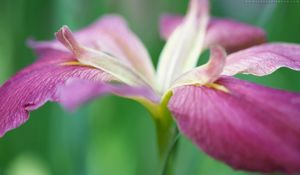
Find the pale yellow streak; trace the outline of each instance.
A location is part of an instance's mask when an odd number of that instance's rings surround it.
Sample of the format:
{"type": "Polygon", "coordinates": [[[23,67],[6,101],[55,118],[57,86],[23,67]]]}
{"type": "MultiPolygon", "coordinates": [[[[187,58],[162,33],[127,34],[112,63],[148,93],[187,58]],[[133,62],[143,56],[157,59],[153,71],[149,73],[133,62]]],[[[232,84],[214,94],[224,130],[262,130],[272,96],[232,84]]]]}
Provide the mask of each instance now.
{"type": "Polygon", "coordinates": [[[93,66],[86,65],[81,63],[77,61],[70,61],[66,62],[60,63],[60,65],[65,66],[86,66],[91,67],[93,66]]]}
{"type": "Polygon", "coordinates": [[[204,86],[211,88],[221,91],[226,93],[230,93],[229,88],[228,90],[225,86],[215,83],[209,83],[211,84],[207,84],[204,86]]]}

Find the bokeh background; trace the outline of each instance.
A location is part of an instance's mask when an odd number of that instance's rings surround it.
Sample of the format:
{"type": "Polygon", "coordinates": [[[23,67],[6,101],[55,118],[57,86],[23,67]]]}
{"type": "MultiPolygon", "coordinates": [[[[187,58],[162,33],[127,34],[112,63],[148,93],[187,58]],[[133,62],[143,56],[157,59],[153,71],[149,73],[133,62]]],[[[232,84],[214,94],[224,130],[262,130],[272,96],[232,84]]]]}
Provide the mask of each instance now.
{"type": "MultiPolygon", "coordinates": [[[[114,96],[107,95],[90,103],[71,113],[63,110],[58,104],[48,103],[37,111],[32,112],[30,120],[24,125],[17,129],[7,133],[0,141],[0,175],[128,175],[149,175],[158,174],[159,159],[157,153],[154,123],[145,109],[140,105],[134,102],[114,96]]],[[[8,78],[27,65],[33,62],[36,58],[33,52],[26,45],[26,40],[30,37],[40,40],[52,39],[55,31],[65,24],[74,30],[79,29],[91,23],[102,15],[109,13],[117,13],[123,15],[128,21],[132,29],[143,41],[149,50],[155,65],[164,43],[159,37],[158,28],[159,15],[166,12],[185,13],[188,1],[184,0],[0,0],[0,84],[4,83],[8,78]]],[[[248,3],[243,0],[212,0],[212,14],[216,16],[230,18],[260,26],[267,31],[269,41],[280,41],[300,43],[300,2],[294,1],[282,3],[248,3]]],[[[254,174],[240,171],[234,171],[225,165],[210,158],[197,149],[192,143],[181,135],[175,169],[177,175],[205,175],[209,174],[228,175],[239,175],[254,174]]],[[[281,69],[270,76],[258,78],[251,76],[239,76],[245,79],[269,86],[300,92],[300,73],[285,69],[281,69]]]]}

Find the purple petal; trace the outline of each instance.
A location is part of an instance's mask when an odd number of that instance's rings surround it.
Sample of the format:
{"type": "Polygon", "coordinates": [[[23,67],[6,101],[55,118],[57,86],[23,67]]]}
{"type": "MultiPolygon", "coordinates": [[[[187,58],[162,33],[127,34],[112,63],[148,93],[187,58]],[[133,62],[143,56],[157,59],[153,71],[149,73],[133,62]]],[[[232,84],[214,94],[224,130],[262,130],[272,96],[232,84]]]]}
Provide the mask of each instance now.
{"type": "MultiPolygon", "coordinates": [[[[115,15],[108,15],[103,17],[90,26],[79,31],[74,34],[76,39],[81,45],[108,53],[131,64],[131,66],[142,74],[149,79],[153,79],[154,73],[154,69],[149,55],[147,51],[142,43],[136,35],[128,28],[127,24],[123,18],[119,16],[115,15]]],[[[37,50],[38,53],[42,53],[46,49],[52,49],[57,50],[68,51],[65,47],[56,40],[48,42],[38,42],[30,41],[29,45],[37,50]]]]}
{"type": "Polygon", "coordinates": [[[29,112],[38,108],[48,101],[59,101],[60,97],[56,94],[59,87],[64,85],[67,80],[71,78],[75,78],[86,79],[92,81],[109,81],[113,78],[100,70],[85,66],[78,66],[64,65],[67,60],[71,61],[75,60],[72,55],[56,51],[49,55],[48,56],[53,58],[53,61],[44,55],[44,58],[32,65],[26,68],[18,73],[4,84],[0,89],[0,136],[4,135],[6,132],[19,126],[27,120],[29,116],[29,112]]]}
{"type": "Polygon", "coordinates": [[[99,96],[108,93],[112,93],[124,97],[135,99],[141,99],[141,98],[149,100],[150,102],[159,103],[159,98],[151,89],[144,87],[132,87],[124,85],[113,85],[105,83],[91,81],[79,79],[71,79],[67,81],[65,86],[63,86],[59,89],[60,103],[66,108],[70,110],[74,110],[84,103],[85,103],[99,96]]]}
{"type": "Polygon", "coordinates": [[[265,172],[269,172],[280,171],[289,173],[300,172],[300,94],[283,91],[265,87],[233,78],[225,77],[216,82],[229,90],[228,93],[204,86],[184,86],[176,89],[169,103],[169,108],[174,115],[182,132],[204,151],[213,157],[226,163],[236,169],[265,172]]]}
{"type": "MultiPolygon", "coordinates": [[[[209,23],[205,40],[205,44],[206,48],[207,48],[213,45],[220,45],[225,48],[227,52],[232,52],[253,46],[259,44],[266,42],[265,36],[265,32],[260,28],[256,27],[246,24],[227,19],[223,19],[213,18],[209,23]]],[[[160,31],[162,38],[167,39],[172,33],[182,22],[184,18],[177,15],[165,15],[161,17],[160,26],[160,31]]]]}
{"type": "Polygon", "coordinates": [[[226,65],[224,69],[223,75],[234,75],[240,73],[257,75],[258,76],[262,76],[270,74],[278,69],[282,67],[287,67],[294,70],[300,70],[300,45],[295,44],[279,43],[274,43],[270,44],[265,44],[257,46],[244,50],[237,52],[232,54],[227,57],[226,65]]]}

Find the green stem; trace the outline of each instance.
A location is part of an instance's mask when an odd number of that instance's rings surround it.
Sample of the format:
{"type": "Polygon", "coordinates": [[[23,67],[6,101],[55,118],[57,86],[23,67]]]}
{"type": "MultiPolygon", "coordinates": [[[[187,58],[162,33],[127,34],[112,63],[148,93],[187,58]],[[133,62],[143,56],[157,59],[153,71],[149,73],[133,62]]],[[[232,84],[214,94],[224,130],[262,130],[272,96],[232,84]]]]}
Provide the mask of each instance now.
{"type": "Polygon", "coordinates": [[[171,118],[168,119],[170,120],[161,120],[161,118],[159,118],[155,120],[156,126],[157,140],[159,151],[160,159],[164,159],[165,157],[165,155],[168,151],[171,143],[172,143],[174,135],[176,131],[176,129],[171,118]]]}
{"type": "Polygon", "coordinates": [[[171,112],[169,111],[167,106],[170,99],[172,95],[172,91],[168,91],[162,98],[162,102],[161,100],[160,104],[155,104],[151,102],[144,99],[135,99],[141,103],[148,109],[152,116],[155,122],[156,126],[157,136],[157,140],[161,165],[160,163],[161,169],[160,167],[162,175],[172,175],[173,173],[174,162],[176,153],[177,143],[179,137],[178,130],[174,123],[171,112]]]}
{"type": "Polygon", "coordinates": [[[162,162],[161,167],[161,175],[173,175],[174,173],[174,168],[176,157],[177,150],[178,146],[178,142],[180,135],[178,132],[178,130],[176,127],[176,131],[174,133],[172,141],[169,146],[168,150],[165,155],[165,157],[162,162]]]}

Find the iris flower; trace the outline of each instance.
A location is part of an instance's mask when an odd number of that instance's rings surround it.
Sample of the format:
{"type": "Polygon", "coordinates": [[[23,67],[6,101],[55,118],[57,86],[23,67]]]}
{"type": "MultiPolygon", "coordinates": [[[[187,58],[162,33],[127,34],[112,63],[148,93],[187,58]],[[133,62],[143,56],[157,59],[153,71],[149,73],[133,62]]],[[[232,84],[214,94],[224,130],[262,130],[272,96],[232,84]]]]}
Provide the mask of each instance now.
{"type": "Polygon", "coordinates": [[[205,0],[191,0],[185,17],[169,15],[164,16],[161,21],[161,34],[167,41],[162,51],[156,72],[152,64],[150,57],[142,43],[130,30],[125,22],[119,15],[106,15],[90,26],[73,34],[68,27],[64,26],[56,34],[56,40],[41,42],[30,42],[31,46],[35,49],[39,57],[37,61],[19,72],[0,87],[0,135],[3,136],[8,131],[18,127],[29,119],[29,112],[40,107],[48,101],[58,102],[68,109],[74,109],[84,102],[106,93],[110,93],[138,101],[149,110],[156,122],[161,145],[168,143],[169,131],[174,120],[182,134],[186,136],[204,152],[236,169],[265,172],[271,172],[278,171],[291,173],[300,171],[300,94],[269,88],[232,77],[237,74],[250,74],[258,76],[262,76],[270,74],[279,68],[286,67],[300,71],[300,45],[285,43],[265,43],[265,34],[263,30],[249,25],[226,19],[213,18],[209,16],[209,2],[205,0]],[[210,49],[210,57],[208,62],[201,66],[197,67],[198,58],[205,49],[210,49]]]}

